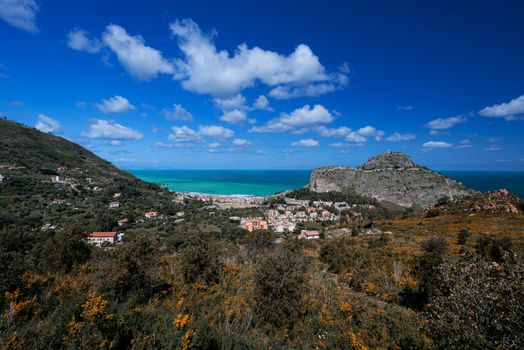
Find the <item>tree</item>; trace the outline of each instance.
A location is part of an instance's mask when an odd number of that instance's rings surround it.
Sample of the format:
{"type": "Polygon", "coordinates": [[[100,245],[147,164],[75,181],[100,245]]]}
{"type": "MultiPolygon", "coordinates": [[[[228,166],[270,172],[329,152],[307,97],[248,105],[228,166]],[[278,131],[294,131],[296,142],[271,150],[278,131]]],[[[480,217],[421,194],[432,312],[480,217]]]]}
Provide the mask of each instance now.
{"type": "Polygon", "coordinates": [[[219,282],[222,268],[222,264],[220,260],[220,254],[217,242],[208,234],[195,234],[184,246],[180,258],[182,272],[185,282],[189,284],[197,282],[202,282],[208,285],[219,282]]]}

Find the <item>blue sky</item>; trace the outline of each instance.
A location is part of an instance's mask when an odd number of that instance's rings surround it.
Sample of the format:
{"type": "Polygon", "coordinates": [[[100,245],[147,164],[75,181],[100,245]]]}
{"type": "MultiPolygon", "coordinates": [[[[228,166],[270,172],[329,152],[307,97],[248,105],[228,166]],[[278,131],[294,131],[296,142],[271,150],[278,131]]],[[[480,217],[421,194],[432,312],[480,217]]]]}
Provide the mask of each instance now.
{"type": "Polygon", "coordinates": [[[82,145],[119,166],[130,169],[146,168],[219,169],[309,169],[322,165],[358,165],[377,153],[391,150],[409,153],[416,162],[438,169],[524,169],[524,26],[522,19],[524,4],[520,1],[355,1],[249,1],[147,1],[98,1],[0,0],[0,114],[47,132],[58,134],[82,145]]]}

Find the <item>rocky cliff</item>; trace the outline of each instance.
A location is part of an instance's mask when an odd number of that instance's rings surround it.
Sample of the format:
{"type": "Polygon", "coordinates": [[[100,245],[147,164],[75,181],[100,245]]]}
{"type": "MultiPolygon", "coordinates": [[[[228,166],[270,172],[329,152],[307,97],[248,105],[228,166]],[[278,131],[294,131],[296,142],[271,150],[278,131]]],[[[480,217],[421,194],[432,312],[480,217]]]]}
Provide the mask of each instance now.
{"type": "Polygon", "coordinates": [[[380,201],[388,201],[403,206],[410,206],[414,204],[424,207],[435,203],[443,197],[454,198],[473,194],[477,192],[466,188],[461,183],[441,175],[426,168],[415,164],[407,154],[393,152],[388,152],[369,159],[366,163],[357,168],[347,167],[323,167],[315,169],[312,173],[309,184],[309,190],[317,192],[327,192],[334,191],[338,192],[348,190],[353,191],[358,194],[374,198],[380,201]]]}

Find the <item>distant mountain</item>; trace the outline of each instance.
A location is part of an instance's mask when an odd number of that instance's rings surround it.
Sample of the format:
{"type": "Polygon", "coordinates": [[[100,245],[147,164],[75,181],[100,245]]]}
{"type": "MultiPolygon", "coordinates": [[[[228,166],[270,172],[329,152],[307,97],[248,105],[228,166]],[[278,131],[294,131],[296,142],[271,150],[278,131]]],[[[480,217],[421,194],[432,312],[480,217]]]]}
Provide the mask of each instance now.
{"type": "Polygon", "coordinates": [[[385,201],[407,207],[413,204],[424,207],[435,203],[443,197],[455,198],[474,194],[478,192],[467,188],[458,182],[414,163],[408,155],[397,152],[386,152],[370,159],[364,164],[358,168],[346,167],[323,167],[315,169],[312,173],[308,187],[313,192],[337,192],[350,190],[359,195],[371,197],[379,201],[385,201]]]}

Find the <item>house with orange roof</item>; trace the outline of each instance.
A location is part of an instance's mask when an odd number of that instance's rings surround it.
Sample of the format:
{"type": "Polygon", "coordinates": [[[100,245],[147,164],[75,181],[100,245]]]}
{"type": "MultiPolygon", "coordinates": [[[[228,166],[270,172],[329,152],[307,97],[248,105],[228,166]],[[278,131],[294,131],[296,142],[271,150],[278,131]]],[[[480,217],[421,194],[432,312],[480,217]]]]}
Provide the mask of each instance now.
{"type": "Polygon", "coordinates": [[[87,240],[88,244],[93,244],[99,246],[106,242],[110,244],[113,244],[117,242],[118,233],[116,232],[93,232],[88,235],[87,240]]]}

